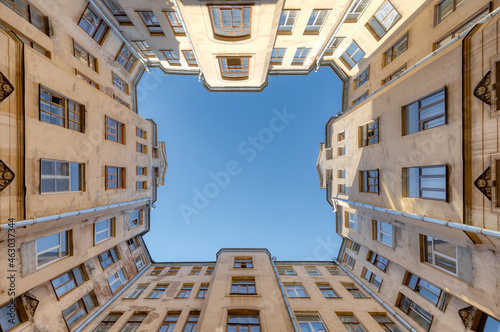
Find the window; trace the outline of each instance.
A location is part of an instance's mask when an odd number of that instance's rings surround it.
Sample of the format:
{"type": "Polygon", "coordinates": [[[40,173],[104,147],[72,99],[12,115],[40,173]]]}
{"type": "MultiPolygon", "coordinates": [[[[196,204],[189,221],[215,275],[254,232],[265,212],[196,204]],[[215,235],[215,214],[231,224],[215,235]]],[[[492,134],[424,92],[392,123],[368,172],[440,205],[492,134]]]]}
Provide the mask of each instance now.
{"type": "Polygon", "coordinates": [[[277,268],[279,275],[296,275],[296,272],[294,271],[293,267],[289,266],[277,266],[277,268]]]}
{"type": "Polygon", "coordinates": [[[355,258],[348,253],[344,253],[343,260],[342,258],[342,263],[343,263],[347,266],[352,270],[355,264],[356,260],[355,258]]]}
{"type": "Polygon", "coordinates": [[[409,197],[446,201],[447,199],[447,169],[446,165],[440,165],[438,166],[425,166],[419,167],[403,168],[402,175],[403,173],[403,197],[409,197]]]}
{"type": "Polygon", "coordinates": [[[338,178],[341,179],[345,179],[345,170],[338,170],[338,178]]]}
{"type": "Polygon", "coordinates": [[[384,272],[387,270],[387,267],[389,263],[388,259],[374,252],[370,251],[367,260],[384,272]]]}
{"type": "Polygon", "coordinates": [[[164,35],[164,33],[159,23],[159,22],[152,11],[137,11],[137,13],[142,20],[148,30],[151,36],[152,35],[164,35]]]}
{"type": "Polygon", "coordinates": [[[142,254],[134,259],[134,261],[138,270],[140,271],[141,269],[145,267],[145,260],[142,254]]]}
{"type": "Polygon", "coordinates": [[[175,328],[179,318],[180,314],[180,312],[168,312],[166,317],[162,324],[160,329],[159,332],[173,332],[175,328]]]}
{"type": "Polygon", "coordinates": [[[305,29],[304,34],[315,34],[319,33],[320,30],[328,15],[330,11],[331,10],[313,10],[309,18],[307,25],[305,29]]]}
{"type": "Polygon", "coordinates": [[[116,95],[113,94],[113,99],[122,105],[130,109],[130,105],[116,96],[116,95]]]}
{"type": "Polygon", "coordinates": [[[201,284],[200,288],[197,295],[197,298],[205,298],[208,291],[209,284],[201,284]]]}
{"type": "Polygon", "coordinates": [[[115,142],[124,144],[125,125],[111,118],[107,117],[106,118],[106,139],[115,142]]]}
{"type": "Polygon", "coordinates": [[[394,322],[393,322],[387,317],[385,313],[369,313],[385,332],[401,332],[401,331],[394,322]]]}
{"type": "Polygon", "coordinates": [[[82,80],[93,87],[97,89],[101,88],[100,87],[100,85],[81,72],[79,70],[75,69],[75,75],[82,80]]]}
{"type": "Polygon", "coordinates": [[[168,284],[158,284],[153,290],[149,296],[148,298],[151,299],[159,299],[161,296],[166,290],[168,286],[168,284]]]}
{"type": "Polygon", "coordinates": [[[173,50],[160,50],[164,55],[169,65],[179,66],[181,65],[179,57],[173,50]]]}
{"type": "Polygon", "coordinates": [[[404,284],[414,291],[418,293],[431,302],[437,306],[442,292],[442,290],[425,280],[413,274],[408,272],[404,282],[404,284]]]}
{"type": "Polygon", "coordinates": [[[165,14],[175,36],[176,35],[185,35],[185,31],[183,27],[179,16],[177,12],[175,11],[168,11],[163,13],[165,14]]]}
{"type": "Polygon", "coordinates": [[[138,248],[139,246],[138,242],[136,237],[130,238],[132,239],[127,240],[127,244],[129,248],[130,252],[132,252],[138,248]]]}
{"type": "Polygon", "coordinates": [[[107,317],[102,320],[99,324],[92,332],[105,332],[109,331],[123,314],[124,313],[109,313],[107,317]]]}
{"type": "Polygon", "coordinates": [[[337,48],[344,38],[345,37],[334,37],[328,45],[325,51],[324,55],[332,55],[335,49],[337,48]]]}
{"type": "Polygon", "coordinates": [[[345,213],[346,219],[346,225],[347,227],[356,231],[359,231],[359,225],[358,218],[359,218],[357,214],[351,212],[347,212],[345,213]]]}
{"type": "Polygon", "coordinates": [[[300,329],[301,332],[328,332],[322,322],[321,318],[316,314],[306,314],[300,315],[296,314],[295,316],[296,316],[300,329]]]}
{"type": "Polygon", "coordinates": [[[441,39],[434,45],[434,49],[438,49],[447,44],[454,38],[458,36],[467,30],[471,28],[485,18],[489,13],[489,8],[487,8],[474,16],[449,34],[441,39]]]}
{"type": "Polygon", "coordinates": [[[370,145],[375,144],[379,142],[379,118],[375,119],[375,120],[361,126],[359,126],[359,134],[360,136],[359,147],[364,147],[370,145]]]}
{"type": "Polygon", "coordinates": [[[117,249],[115,248],[111,248],[111,249],[99,255],[98,256],[100,262],[103,269],[105,269],[111,265],[115,262],[119,260],[119,257],[117,253],[117,249]]]}
{"type": "Polygon", "coordinates": [[[63,316],[67,326],[69,330],[76,325],[91,311],[97,306],[99,305],[95,296],[94,292],[92,291],[76,302],[70,306],[70,307],[63,311],[63,316]]]}
{"type": "Polygon", "coordinates": [[[334,291],[332,287],[328,284],[320,284],[318,283],[317,285],[319,289],[325,298],[338,298],[338,296],[334,291]]]}
{"type": "Polygon", "coordinates": [[[477,331],[482,332],[495,331],[495,329],[500,329],[500,321],[497,320],[492,317],[482,313],[477,331]]]}
{"type": "Polygon", "coordinates": [[[242,79],[247,79],[249,76],[249,57],[219,57],[219,63],[221,70],[221,74],[223,79],[231,79],[235,80],[242,79]]]}
{"type": "Polygon", "coordinates": [[[230,313],[228,315],[227,332],[244,332],[242,331],[260,332],[261,331],[260,327],[260,323],[259,316],[258,312],[253,312],[248,314],[230,313]]]}
{"type": "Polygon", "coordinates": [[[382,85],[384,85],[397,78],[401,76],[406,70],[406,63],[405,65],[389,76],[382,80],[382,85]]]}
{"type": "Polygon", "coordinates": [[[116,18],[120,25],[132,25],[132,22],[118,2],[117,0],[103,0],[104,3],[109,10],[114,16],[116,18]]]}
{"type": "Polygon", "coordinates": [[[336,267],[326,267],[326,268],[331,275],[344,275],[344,274],[339,267],[335,266],[336,267]]]}
{"type": "Polygon", "coordinates": [[[371,19],[368,21],[367,26],[374,35],[378,39],[382,38],[388,31],[392,27],[398,22],[401,16],[391,3],[389,1],[385,1],[383,4],[371,19]]]}
{"type": "Polygon", "coordinates": [[[432,322],[433,316],[428,312],[414,302],[409,298],[400,293],[400,298],[397,304],[399,308],[427,330],[429,329],[432,322]]]}
{"type": "Polygon", "coordinates": [[[191,312],[190,315],[189,315],[185,326],[183,332],[195,332],[196,330],[197,324],[199,317],[199,313],[197,312],[191,312]]]}
{"type": "Polygon", "coordinates": [[[361,247],[359,244],[349,239],[347,239],[346,244],[346,248],[356,254],[356,255],[359,254],[359,251],[361,247]]]}
{"type": "Polygon", "coordinates": [[[147,167],[143,167],[137,166],[136,171],[136,175],[147,175],[147,167]]]}
{"type": "Polygon", "coordinates": [[[83,132],[84,126],[84,106],[40,86],[40,102],[39,106],[40,110],[40,121],[46,122],[80,132],[83,132]]]}
{"type": "Polygon", "coordinates": [[[286,293],[289,298],[302,298],[309,297],[301,284],[285,284],[284,286],[286,293]]]}
{"type": "Polygon", "coordinates": [[[283,61],[284,56],[286,49],[287,48],[273,48],[271,56],[270,63],[272,65],[281,65],[283,61]]]}
{"type": "Polygon", "coordinates": [[[137,331],[142,322],[146,319],[147,315],[147,313],[141,312],[136,312],[129,318],[127,322],[120,331],[121,332],[133,332],[137,331]]]}
{"type": "Polygon", "coordinates": [[[376,275],[368,269],[366,268],[364,268],[362,274],[362,278],[366,280],[379,291],[383,280],[382,278],[376,275]]]}
{"type": "Polygon", "coordinates": [[[200,275],[201,269],[203,267],[193,267],[189,274],[190,275],[200,275]]]}
{"type": "Polygon", "coordinates": [[[347,330],[347,331],[360,332],[366,332],[366,330],[352,313],[337,313],[337,315],[347,330]]]}
{"type": "Polygon", "coordinates": [[[0,307],[0,331],[5,332],[9,331],[13,328],[24,322],[26,319],[26,310],[22,302],[21,298],[17,298],[14,302],[10,302],[2,307],[0,307]]]}
{"type": "Polygon", "coordinates": [[[154,267],[153,271],[151,273],[152,276],[156,276],[161,274],[161,272],[166,268],[164,267],[154,267]]]}
{"type": "Polygon", "coordinates": [[[196,58],[194,52],[191,50],[186,50],[182,51],[182,52],[189,66],[198,66],[196,58]]]}
{"type": "Polygon", "coordinates": [[[106,166],[106,189],[120,189],[125,188],[125,168],[120,167],[106,166]]]}
{"type": "Polygon", "coordinates": [[[403,107],[403,114],[404,124],[403,135],[406,135],[429,129],[446,124],[446,96],[445,89],[443,88],[423,98],[403,107]]]}
{"type": "Polygon", "coordinates": [[[130,219],[129,227],[132,228],[138,226],[142,224],[142,215],[143,211],[140,209],[141,210],[136,210],[129,213],[129,221],[130,219]]]}
{"type": "Polygon", "coordinates": [[[283,10],[280,17],[278,29],[278,33],[284,33],[291,34],[292,31],[299,11],[297,10],[283,10]]]}
{"type": "Polygon", "coordinates": [[[152,150],[152,154],[153,158],[158,158],[159,156],[159,149],[155,147],[153,147],[152,150]]]}
{"type": "Polygon", "coordinates": [[[80,60],[93,70],[97,72],[97,59],[87,51],[84,48],[74,41],[73,40],[74,51],[74,55],[76,58],[80,60]]]}
{"type": "Polygon", "coordinates": [[[214,271],[214,267],[207,267],[207,269],[205,273],[205,275],[213,275],[214,271]]]}
{"type": "Polygon", "coordinates": [[[113,85],[123,92],[127,94],[129,93],[129,91],[128,84],[123,80],[114,73],[112,73],[113,85]]]}
{"type": "Polygon", "coordinates": [[[353,100],[352,105],[353,106],[354,106],[361,103],[363,101],[368,98],[368,91],[367,91],[364,93],[359,97],[357,99],[353,100]]]}
{"type": "Polygon", "coordinates": [[[236,277],[232,279],[231,295],[232,294],[237,294],[252,295],[256,294],[255,278],[236,278],[236,277]]]}
{"type": "Polygon", "coordinates": [[[347,15],[345,20],[347,23],[356,22],[364,10],[368,5],[370,2],[370,0],[354,0],[354,2],[352,5],[351,9],[347,15]]]}
{"type": "Polygon", "coordinates": [[[384,64],[385,66],[389,64],[407,50],[408,45],[407,32],[405,35],[387,50],[384,54],[384,64]]]}
{"type": "Polygon", "coordinates": [[[134,41],[134,42],[143,55],[144,57],[149,58],[156,58],[156,57],[155,53],[151,50],[150,46],[148,45],[146,41],[134,41]]]}
{"type": "Polygon", "coordinates": [[[51,280],[51,283],[58,299],[59,299],[63,296],[68,293],[75,288],[86,281],[84,274],[84,266],[79,266],[75,268],[54,279],[51,280]]]}
{"type": "Polygon", "coordinates": [[[114,274],[110,276],[107,280],[113,294],[122,284],[124,284],[127,280],[126,276],[124,270],[124,269],[120,269],[114,274]]]}
{"type": "Polygon", "coordinates": [[[428,236],[423,235],[424,255],[424,261],[438,268],[453,274],[457,274],[457,246],[442,240],[428,236]]]}
{"type": "Polygon", "coordinates": [[[147,132],[144,130],[138,127],[136,129],[136,136],[143,139],[147,139],[147,132]]]}
{"type": "Polygon", "coordinates": [[[147,154],[147,145],[140,143],[136,143],[136,151],[140,153],[147,154]]]}
{"type": "Polygon", "coordinates": [[[338,133],[337,135],[337,139],[338,143],[340,141],[344,141],[345,139],[345,131],[342,131],[338,133]]]}
{"type": "Polygon", "coordinates": [[[9,8],[36,27],[38,29],[44,33],[44,34],[49,35],[48,26],[48,18],[39,11],[32,5],[27,3],[23,0],[0,0],[3,3],[9,8]]]}
{"type": "Polygon", "coordinates": [[[45,159],[41,159],[41,181],[40,192],[43,193],[68,192],[79,191],[83,191],[84,187],[83,182],[83,164],[45,159]]]}
{"type": "Polygon", "coordinates": [[[136,181],[136,190],[146,190],[147,188],[147,181],[136,181]]]}
{"type": "MultiPolygon", "coordinates": [[[[30,39],[25,36],[24,36],[17,31],[12,30],[7,28],[1,24],[0,25],[0,29],[7,31],[14,31],[18,39],[26,45],[32,48],[37,52],[49,58],[50,60],[51,56],[51,53],[37,43],[30,39]]],[[[0,0],[0,2],[9,1],[11,0],[0,0]]]]}
{"type": "Polygon", "coordinates": [[[191,284],[184,284],[182,288],[177,297],[178,298],[188,298],[190,294],[193,287],[193,285],[191,284]]]}
{"type": "Polygon", "coordinates": [[[344,184],[339,184],[338,187],[338,193],[345,194],[346,192],[346,185],[344,184]]]}
{"type": "Polygon", "coordinates": [[[379,171],[377,170],[370,170],[368,171],[361,171],[359,172],[360,184],[360,192],[371,193],[379,194],[379,171]]]}
{"type": "Polygon", "coordinates": [[[109,28],[107,24],[103,20],[89,4],[84,12],[79,22],[79,26],[84,30],[96,41],[101,45],[109,28]]]}
{"type": "Polygon", "coordinates": [[[452,13],[457,10],[457,8],[467,0],[441,0],[435,7],[435,23],[436,25],[443,21],[446,18],[452,13]]]}
{"type": "Polygon", "coordinates": [[[139,297],[144,291],[147,287],[147,285],[139,285],[126,297],[130,299],[135,299],[139,298],[139,297]]]}
{"type": "Polygon", "coordinates": [[[320,276],[321,274],[316,267],[305,267],[306,272],[310,275],[313,276],[320,276]]]}
{"type": "Polygon", "coordinates": [[[365,54],[359,47],[358,45],[354,40],[351,44],[341,56],[341,60],[347,65],[349,69],[352,69],[365,55],[365,54]]]}
{"type": "Polygon", "coordinates": [[[70,235],[70,231],[66,231],[64,232],[58,233],[43,237],[36,240],[37,267],[41,267],[70,255],[69,251],[70,235]]]}
{"type": "Polygon", "coordinates": [[[234,268],[253,268],[253,262],[251,257],[236,257],[234,263],[234,268]]]}
{"type": "Polygon", "coordinates": [[[124,44],[123,45],[116,57],[115,61],[116,61],[121,65],[129,72],[130,72],[136,62],[137,58],[133,55],[132,51],[124,44]]]}
{"type": "Polygon", "coordinates": [[[355,89],[359,88],[361,86],[369,80],[369,71],[370,67],[369,66],[359,74],[354,80],[355,89]]]}
{"type": "Polygon", "coordinates": [[[114,230],[115,218],[110,218],[105,220],[99,221],[94,224],[94,245],[99,243],[114,236],[114,230]]]}
{"type": "Polygon", "coordinates": [[[373,220],[374,238],[376,240],[387,245],[392,247],[393,245],[393,226],[385,222],[384,222],[377,220],[373,220]]]}
{"type": "Polygon", "coordinates": [[[339,146],[337,152],[338,156],[344,156],[346,154],[345,151],[345,146],[341,146],[340,148],[339,146]]]}
{"type": "Polygon", "coordinates": [[[209,8],[213,30],[216,37],[231,38],[236,37],[240,38],[250,37],[251,29],[251,5],[211,5],[209,8]]]}
{"type": "Polygon", "coordinates": [[[368,298],[352,283],[342,283],[343,285],[350,294],[355,298],[368,298]]]}
{"type": "Polygon", "coordinates": [[[180,269],[180,267],[171,267],[167,273],[168,276],[175,276],[178,272],[180,269]]]}
{"type": "Polygon", "coordinates": [[[303,48],[297,48],[293,59],[291,64],[294,65],[303,65],[305,60],[309,54],[310,48],[305,48],[301,47],[303,48]]]}

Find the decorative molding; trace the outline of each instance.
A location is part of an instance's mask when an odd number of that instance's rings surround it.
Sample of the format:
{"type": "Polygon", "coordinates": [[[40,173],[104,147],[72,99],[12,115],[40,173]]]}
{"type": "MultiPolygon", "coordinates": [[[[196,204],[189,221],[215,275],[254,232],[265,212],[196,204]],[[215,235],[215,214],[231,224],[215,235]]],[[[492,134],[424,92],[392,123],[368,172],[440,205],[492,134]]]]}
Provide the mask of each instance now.
{"type": "Polygon", "coordinates": [[[458,312],[463,322],[466,329],[470,331],[474,322],[478,309],[472,306],[465,308],[459,310],[458,312]]]}
{"type": "Polygon", "coordinates": [[[21,296],[21,299],[29,319],[32,319],[35,313],[37,307],[39,303],[39,301],[36,297],[29,293],[26,293],[21,296]]]}
{"type": "Polygon", "coordinates": [[[483,78],[479,83],[474,90],[474,96],[481,100],[483,102],[489,105],[491,105],[491,93],[492,89],[491,82],[491,71],[489,71],[483,78]]]}
{"type": "Polygon", "coordinates": [[[478,190],[480,190],[491,202],[492,198],[492,191],[491,186],[492,188],[493,184],[491,180],[491,169],[489,166],[474,182],[474,184],[478,190]]]}
{"type": "Polygon", "coordinates": [[[15,175],[9,167],[1,160],[0,161],[0,192],[4,190],[14,179],[15,175]]]}
{"type": "Polygon", "coordinates": [[[0,102],[7,98],[14,90],[14,88],[13,86],[4,75],[0,72],[0,102]]]}

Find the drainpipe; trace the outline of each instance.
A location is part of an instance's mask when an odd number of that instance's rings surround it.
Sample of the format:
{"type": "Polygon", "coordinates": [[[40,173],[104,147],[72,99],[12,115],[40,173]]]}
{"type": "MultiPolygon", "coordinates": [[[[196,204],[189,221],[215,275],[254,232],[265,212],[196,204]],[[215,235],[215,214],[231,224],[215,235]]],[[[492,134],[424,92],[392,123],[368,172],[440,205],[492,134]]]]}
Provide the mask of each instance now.
{"type": "Polygon", "coordinates": [[[93,9],[96,9],[98,13],[103,19],[119,37],[129,48],[132,53],[138,58],[148,73],[152,73],[148,66],[146,62],[143,60],[142,56],[137,53],[135,49],[122,34],[112,21],[107,17],[98,5],[97,5],[95,0],[89,0],[92,5],[93,5],[93,9]]]}
{"type": "Polygon", "coordinates": [[[381,212],[383,212],[400,216],[411,218],[438,225],[461,230],[467,232],[469,232],[500,239],[500,231],[492,230],[471,225],[464,224],[433,218],[427,217],[424,215],[420,215],[407,213],[400,211],[383,208],[367,204],[343,199],[335,198],[334,201],[339,201],[359,206],[381,212]]]}
{"type": "Polygon", "coordinates": [[[195,57],[196,62],[199,69],[198,81],[200,82],[202,81],[202,77],[203,71],[202,73],[201,67],[198,60],[198,56],[197,56],[191,39],[182,16],[180,9],[179,9],[177,0],[173,0],[174,4],[174,7],[179,18],[181,24],[184,30],[192,51],[195,57]]]}
{"type": "MultiPolygon", "coordinates": [[[[469,33],[477,24],[482,24],[498,14],[500,11],[500,7],[499,7],[487,15],[480,21],[475,25],[466,30],[451,40],[446,44],[438,49],[432,52],[410,67],[403,72],[397,77],[387,82],[382,86],[367,96],[366,99],[367,99],[376,94],[390,84],[399,79],[408,73],[421,65],[425,62],[453,44],[469,33]]],[[[338,111],[337,116],[344,114],[352,109],[358,105],[355,105],[343,111],[339,112],[338,111]]]]}
{"type": "Polygon", "coordinates": [[[386,310],[400,323],[408,330],[412,332],[419,332],[415,328],[402,317],[398,314],[388,305],[374,293],[358,279],[349,271],[334,258],[333,260],[343,271],[369,294],[373,298],[386,310]]]}
{"type": "Polygon", "coordinates": [[[286,307],[288,313],[293,326],[294,332],[301,332],[298,326],[298,324],[294,315],[291,309],[285,290],[283,285],[279,276],[279,274],[275,265],[274,262],[277,259],[274,257],[270,259],[270,260],[277,280],[281,291],[282,296],[284,300],[286,307]]]}
{"type": "Polygon", "coordinates": [[[93,322],[95,318],[99,315],[108,307],[118,298],[137,280],[151,265],[152,264],[148,264],[147,266],[143,268],[141,272],[140,272],[120,291],[116,294],[101,307],[94,314],[87,318],[83,324],[74,331],[75,332],[80,332],[91,323],[93,322]]]}
{"type": "Polygon", "coordinates": [[[327,43],[322,49],[322,50],[316,61],[316,65],[315,72],[319,71],[320,63],[321,60],[323,56],[326,51],[327,46],[328,46],[332,43],[336,36],[336,35],[342,26],[346,19],[348,14],[350,13],[357,1],[353,0],[347,11],[344,14],[342,18],[340,23],[338,24],[327,43]]]}
{"type": "Polygon", "coordinates": [[[1,225],[1,230],[7,230],[7,229],[23,227],[40,223],[45,222],[57,220],[68,217],[75,216],[101,211],[107,210],[112,208],[126,206],[146,201],[150,202],[151,198],[150,197],[132,201],[106,205],[88,209],[80,210],[59,214],[43,217],[25,220],[14,222],[12,227],[12,223],[5,223],[1,225]]]}

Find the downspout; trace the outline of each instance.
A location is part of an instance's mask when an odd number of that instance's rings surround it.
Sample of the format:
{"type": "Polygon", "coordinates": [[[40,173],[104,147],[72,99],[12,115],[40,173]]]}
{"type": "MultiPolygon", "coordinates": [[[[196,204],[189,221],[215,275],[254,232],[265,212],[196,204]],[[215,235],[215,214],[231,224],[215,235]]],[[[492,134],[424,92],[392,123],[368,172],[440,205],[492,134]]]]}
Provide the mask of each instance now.
{"type": "Polygon", "coordinates": [[[316,65],[315,72],[319,71],[320,63],[320,62],[326,51],[326,48],[332,43],[336,36],[336,35],[342,26],[346,19],[348,14],[350,13],[357,1],[353,0],[347,11],[344,14],[340,22],[335,29],[327,43],[326,43],[316,61],[316,65]]]}
{"type": "Polygon", "coordinates": [[[384,208],[379,207],[363,203],[347,200],[336,198],[334,198],[335,201],[339,201],[378,211],[405,217],[411,218],[438,225],[473,233],[500,239],[500,231],[492,230],[471,225],[469,225],[433,218],[427,217],[424,215],[420,215],[407,213],[400,211],[384,208]]]}
{"type": "Polygon", "coordinates": [[[6,223],[2,224],[0,230],[5,230],[13,228],[18,228],[50,221],[58,220],[64,218],[68,217],[81,215],[95,212],[107,210],[112,208],[125,206],[147,201],[150,202],[152,198],[148,197],[149,198],[145,198],[127,202],[118,203],[91,208],[90,209],[78,210],[70,212],[43,217],[25,220],[19,221],[13,223],[13,227],[11,227],[12,223],[6,223]]]}
{"type": "MultiPolygon", "coordinates": [[[[457,36],[451,40],[446,44],[438,49],[432,52],[410,67],[400,74],[399,76],[388,81],[383,85],[379,88],[367,96],[366,99],[367,99],[376,94],[390,84],[399,79],[400,79],[409,72],[413,70],[421,65],[425,62],[439,53],[453,44],[460,39],[468,34],[476,25],[474,25],[457,36]]],[[[500,7],[499,7],[487,15],[480,21],[475,24],[480,24],[484,23],[488,20],[497,15],[500,11],[500,7]]],[[[343,111],[339,112],[338,111],[337,116],[339,116],[349,111],[358,105],[355,105],[343,111]]]]}
{"type": "Polygon", "coordinates": [[[184,22],[183,17],[178,6],[178,4],[177,0],[173,0],[174,4],[174,7],[179,18],[181,24],[184,30],[192,51],[195,57],[196,62],[199,69],[198,81],[201,82],[202,80],[202,75],[203,73],[200,65],[198,60],[198,56],[197,56],[189,34],[184,22]]]}
{"type": "Polygon", "coordinates": [[[95,0],[89,0],[93,7],[95,9],[99,12],[98,13],[103,19],[119,37],[126,44],[130,50],[140,61],[148,73],[152,73],[148,66],[146,62],[143,60],[142,56],[137,53],[135,49],[122,34],[112,21],[108,18],[98,5],[97,5],[95,0]]]}
{"type": "Polygon", "coordinates": [[[401,324],[408,330],[412,332],[419,332],[415,328],[402,317],[398,314],[388,305],[374,293],[358,279],[349,271],[334,258],[333,257],[333,261],[352,279],[359,285],[373,298],[386,310],[401,324]]]}
{"type": "Polygon", "coordinates": [[[80,332],[91,323],[93,322],[95,318],[99,315],[117,299],[145,272],[151,265],[152,264],[148,264],[147,266],[143,268],[141,272],[140,272],[120,291],[116,294],[109,300],[97,311],[92,315],[86,319],[84,323],[73,332],[80,332]]]}
{"type": "Polygon", "coordinates": [[[280,278],[276,267],[274,263],[275,258],[271,258],[270,260],[277,280],[281,291],[282,296],[284,300],[287,311],[293,326],[294,332],[301,332],[298,326],[298,324],[294,315],[291,309],[285,290],[280,278]]]}

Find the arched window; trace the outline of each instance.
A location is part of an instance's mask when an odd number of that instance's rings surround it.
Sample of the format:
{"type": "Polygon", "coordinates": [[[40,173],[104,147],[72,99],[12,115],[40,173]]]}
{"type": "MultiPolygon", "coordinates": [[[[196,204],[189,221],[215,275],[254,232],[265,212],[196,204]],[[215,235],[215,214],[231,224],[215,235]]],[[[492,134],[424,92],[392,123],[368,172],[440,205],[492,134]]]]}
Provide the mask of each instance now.
{"type": "Polygon", "coordinates": [[[244,39],[250,37],[251,27],[251,5],[213,5],[209,7],[215,37],[244,39]]]}

